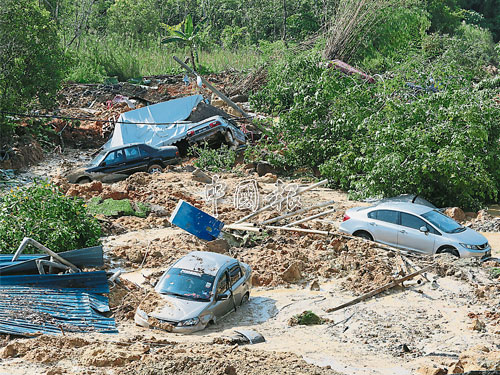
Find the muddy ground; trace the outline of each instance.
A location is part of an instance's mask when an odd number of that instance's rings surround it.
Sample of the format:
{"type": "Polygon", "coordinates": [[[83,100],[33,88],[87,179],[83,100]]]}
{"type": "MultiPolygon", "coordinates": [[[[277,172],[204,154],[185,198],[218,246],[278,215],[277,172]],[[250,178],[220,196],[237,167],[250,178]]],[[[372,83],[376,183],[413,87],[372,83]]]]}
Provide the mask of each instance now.
{"type": "MultiPolygon", "coordinates": [[[[447,256],[432,257],[408,256],[418,266],[435,265],[422,284],[395,288],[353,306],[331,313],[325,311],[391,281],[397,276],[398,255],[361,240],[341,238],[334,233],[346,208],[365,203],[350,201],[343,192],[322,188],[315,189],[302,195],[302,206],[333,200],[336,212],[306,225],[311,228],[332,231],[330,236],[277,232],[256,235],[234,232],[240,239],[239,244],[215,249],[228,253],[249,264],[253,270],[251,298],[248,303],[215,325],[193,335],[181,335],[138,327],[133,322],[134,307],[145,297],[165,268],[176,259],[192,250],[213,250],[212,245],[170,225],[168,217],[180,198],[210,213],[212,206],[203,199],[205,184],[193,178],[190,159],[160,175],[136,174],[124,181],[111,185],[99,184],[71,185],[58,176],[71,166],[86,162],[92,153],[68,149],[63,155],[55,155],[18,178],[24,180],[37,176],[53,177],[67,194],[88,199],[94,196],[124,198],[151,204],[156,209],[146,218],[125,216],[102,218],[102,224],[107,234],[103,239],[106,257],[106,269],[123,269],[122,282],[111,285],[110,304],[118,326],[119,334],[45,336],[29,339],[2,337],[0,343],[0,374],[258,374],[395,374],[432,373],[434,367],[443,369],[443,373],[458,373],[475,369],[500,369],[500,337],[499,280],[491,278],[488,273],[493,264],[483,264],[467,259],[456,260],[447,256]],[[229,339],[237,329],[255,329],[267,339],[265,343],[243,346],[233,345],[229,339]],[[288,325],[290,318],[309,309],[328,321],[324,324],[312,326],[288,325]]],[[[242,164],[231,173],[219,174],[229,193],[219,203],[220,220],[231,223],[249,212],[234,209],[232,196],[238,183],[251,178],[256,179],[262,198],[274,190],[276,175],[259,176],[242,164]]],[[[494,247],[494,255],[500,256],[500,237],[498,232],[488,232],[487,236],[494,247]]],[[[258,222],[276,216],[277,212],[266,212],[252,220],[258,222]]],[[[308,177],[284,181],[306,186],[311,182],[308,177]]]]}

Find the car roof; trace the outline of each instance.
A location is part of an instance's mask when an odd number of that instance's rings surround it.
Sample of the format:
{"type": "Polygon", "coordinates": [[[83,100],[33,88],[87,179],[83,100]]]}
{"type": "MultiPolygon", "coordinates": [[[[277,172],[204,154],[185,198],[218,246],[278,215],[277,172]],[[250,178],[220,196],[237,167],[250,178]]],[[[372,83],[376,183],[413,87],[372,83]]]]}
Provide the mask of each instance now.
{"type": "Polygon", "coordinates": [[[400,195],[381,199],[377,201],[372,201],[374,205],[375,204],[379,204],[389,202],[400,202],[413,203],[422,205],[427,206],[431,208],[437,208],[436,206],[424,198],[420,196],[413,194],[402,194],[400,195]]]}
{"type": "MultiPolygon", "coordinates": [[[[132,143],[116,146],[110,148],[105,150],[106,151],[113,151],[115,150],[124,148],[133,146],[142,145],[147,145],[144,143],[138,142],[136,143],[132,143]]],[[[149,146],[148,144],[147,146],[149,146]]]]}
{"type": "Polygon", "coordinates": [[[173,267],[178,268],[200,272],[206,274],[215,276],[222,267],[229,264],[237,261],[236,259],[222,254],[210,252],[202,251],[193,251],[188,254],[180,259],[175,263],[173,267]]]}
{"type": "Polygon", "coordinates": [[[402,211],[419,215],[421,215],[433,210],[433,208],[423,205],[414,203],[400,202],[384,202],[372,207],[372,210],[379,209],[390,209],[402,211]]]}

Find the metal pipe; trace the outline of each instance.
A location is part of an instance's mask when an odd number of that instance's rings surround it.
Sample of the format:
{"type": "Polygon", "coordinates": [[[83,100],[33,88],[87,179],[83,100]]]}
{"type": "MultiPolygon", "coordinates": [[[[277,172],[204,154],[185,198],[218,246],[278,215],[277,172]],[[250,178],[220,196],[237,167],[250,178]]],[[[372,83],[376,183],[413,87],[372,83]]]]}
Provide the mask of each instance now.
{"type": "Polygon", "coordinates": [[[332,210],[325,211],[302,219],[285,225],[285,227],[289,227],[295,225],[305,222],[309,221],[316,218],[327,215],[331,213],[336,212],[336,209],[330,209],[332,210]]]}
{"type": "Polygon", "coordinates": [[[280,216],[270,219],[264,221],[260,224],[270,224],[285,218],[297,215],[315,209],[320,208],[331,205],[332,204],[336,201],[332,200],[330,201],[324,202],[308,207],[300,209],[296,211],[290,212],[280,216]]]}
{"type": "Polygon", "coordinates": [[[308,229],[290,227],[276,226],[266,226],[263,228],[274,230],[282,230],[295,232],[299,232],[313,234],[329,235],[333,235],[333,233],[328,231],[324,231],[308,229]]]}

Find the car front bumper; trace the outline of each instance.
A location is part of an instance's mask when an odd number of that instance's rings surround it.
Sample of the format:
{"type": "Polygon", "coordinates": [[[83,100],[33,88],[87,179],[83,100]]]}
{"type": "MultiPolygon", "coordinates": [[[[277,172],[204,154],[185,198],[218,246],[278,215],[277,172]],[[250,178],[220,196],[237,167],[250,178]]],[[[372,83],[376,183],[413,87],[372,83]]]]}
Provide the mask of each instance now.
{"type": "Polygon", "coordinates": [[[145,328],[156,329],[174,333],[178,333],[187,334],[195,332],[202,330],[206,327],[206,324],[203,324],[201,320],[195,325],[189,326],[178,326],[165,322],[164,324],[161,320],[154,318],[146,316],[148,315],[143,311],[138,308],[134,316],[134,321],[136,324],[145,328]]]}
{"type": "Polygon", "coordinates": [[[461,246],[460,253],[460,257],[466,258],[466,257],[487,258],[491,257],[492,251],[491,247],[489,245],[486,249],[480,250],[476,250],[466,249],[462,247],[461,246]]]}

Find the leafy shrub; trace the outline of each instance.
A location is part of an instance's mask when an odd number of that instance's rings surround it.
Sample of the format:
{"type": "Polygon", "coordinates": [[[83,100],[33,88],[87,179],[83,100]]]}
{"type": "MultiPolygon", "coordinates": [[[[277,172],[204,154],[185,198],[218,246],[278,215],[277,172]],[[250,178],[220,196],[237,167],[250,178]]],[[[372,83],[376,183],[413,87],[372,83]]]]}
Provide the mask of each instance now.
{"type": "Polygon", "coordinates": [[[322,324],[326,322],[326,320],[320,317],[311,311],[309,310],[305,311],[300,314],[295,315],[290,319],[288,323],[290,326],[301,325],[318,325],[322,324]]]}
{"type": "Polygon", "coordinates": [[[196,167],[204,170],[213,172],[230,171],[233,167],[236,160],[236,152],[225,145],[218,149],[213,149],[205,145],[203,147],[197,146],[192,146],[190,150],[190,154],[196,156],[197,160],[193,163],[196,167]]]}
{"type": "Polygon", "coordinates": [[[78,198],[67,197],[59,191],[56,186],[39,180],[28,187],[14,189],[0,198],[0,253],[11,253],[15,251],[24,237],[31,237],[56,252],[98,245],[101,232],[101,228],[97,220],[88,214],[84,201],[78,198]]]}
{"type": "Polygon", "coordinates": [[[474,68],[457,66],[439,54],[431,60],[421,55],[412,55],[391,72],[383,76],[374,84],[369,84],[354,76],[346,76],[333,69],[321,69],[313,54],[288,57],[270,70],[267,86],[252,98],[256,106],[273,113],[280,114],[279,121],[273,128],[272,142],[275,149],[281,148],[280,155],[289,166],[297,168],[305,166],[318,169],[336,186],[349,191],[356,197],[389,196],[405,193],[416,193],[424,196],[440,206],[458,205],[470,209],[477,208],[483,204],[497,199],[500,186],[500,171],[497,167],[500,157],[500,108],[493,99],[495,91],[487,88],[480,90],[473,88],[474,68]]]}

